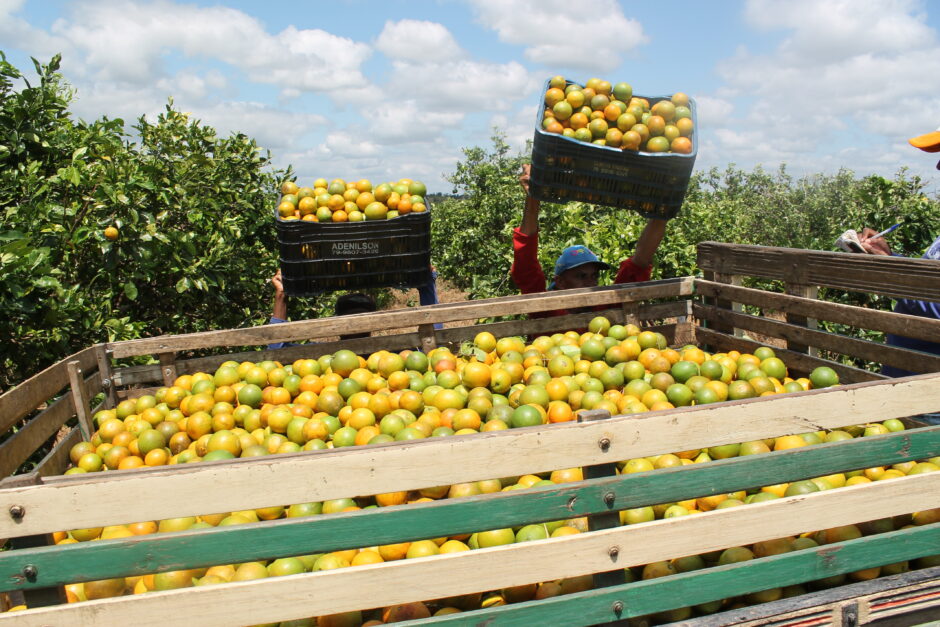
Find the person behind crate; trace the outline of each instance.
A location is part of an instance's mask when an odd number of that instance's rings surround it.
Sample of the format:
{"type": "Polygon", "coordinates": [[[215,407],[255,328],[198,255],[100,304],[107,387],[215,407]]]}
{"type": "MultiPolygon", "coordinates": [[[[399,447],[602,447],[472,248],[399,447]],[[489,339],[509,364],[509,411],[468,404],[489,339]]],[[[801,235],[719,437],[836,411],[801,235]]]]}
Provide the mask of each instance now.
{"type": "MultiPolygon", "coordinates": [[[[546,278],[538,259],[538,221],[540,202],[529,194],[530,165],[525,164],[519,180],[526,193],[525,206],[521,225],[513,230],[513,245],[514,259],[510,272],[512,279],[522,294],[546,292],[546,278]]],[[[547,290],[558,290],[598,286],[599,271],[612,268],[609,264],[603,262],[584,245],[575,245],[565,249],[555,263],[552,281],[547,290]]],[[[653,258],[665,234],[666,220],[652,219],[647,224],[641,234],[633,255],[620,263],[614,284],[648,281],[651,275],[653,258]]],[[[532,317],[546,317],[568,314],[567,309],[536,314],[532,317]]]]}
{"type": "MultiPolygon", "coordinates": [[[[339,316],[373,312],[377,310],[376,301],[370,296],[363,293],[354,293],[340,296],[335,303],[335,315],[339,316]]],[[[275,324],[287,322],[287,296],[284,291],[281,271],[279,268],[277,273],[272,277],[271,281],[275,289],[273,312],[269,324],[275,324]]],[[[437,273],[431,268],[431,282],[418,287],[419,301],[422,306],[436,304],[438,303],[436,284],[437,273]]],[[[344,340],[370,336],[366,333],[340,335],[340,339],[344,340]]],[[[268,348],[273,349],[294,345],[288,342],[282,342],[269,345],[268,348]]],[[[442,328],[437,323],[434,328],[442,328]]]]}
{"type": "MultiPolygon", "coordinates": [[[[913,299],[899,299],[893,312],[934,319],[940,319],[940,303],[913,299]]],[[[940,355],[940,343],[891,334],[887,334],[886,341],[888,345],[931,353],[940,355]]],[[[874,229],[865,227],[860,234],[860,243],[867,253],[876,255],[901,256],[893,253],[884,237],[872,238],[878,233],[874,229]]],[[[908,140],[911,144],[927,152],[940,152],[940,128],[939,130],[908,140]]],[[[940,264],[940,237],[937,237],[924,253],[923,258],[934,260],[940,264]]],[[[882,374],[892,377],[910,376],[916,373],[885,365],[882,369],[882,374]]]]}

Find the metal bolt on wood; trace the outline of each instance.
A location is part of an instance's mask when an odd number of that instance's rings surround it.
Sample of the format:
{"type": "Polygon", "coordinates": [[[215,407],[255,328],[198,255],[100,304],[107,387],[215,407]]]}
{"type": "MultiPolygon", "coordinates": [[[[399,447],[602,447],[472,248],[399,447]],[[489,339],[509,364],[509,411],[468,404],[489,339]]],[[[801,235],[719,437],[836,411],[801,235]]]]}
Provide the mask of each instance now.
{"type": "Polygon", "coordinates": [[[620,616],[624,609],[624,603],[621,601],[615,601],[612,606],[612,610],[616,615],[620,616]]]}
{"type": "Polygon", "coordinates": [[[609,438],[602,438],[598,443],[599,447],[603,453],[609,450],[611,442],[609,438]]]}
{"type": "Polygon", "coordinates": [[[608,554],[612,561],[616,561],[619,555],[620,550],[618,546],[613,546],[608,549],[608,554]]]}
{"type": "Polygon", "coordinates": [[[25,515],[25,507],[18,505],[14,505],[9,508],[9,514],[14,520],[18,520],[22,519],[25,515]]]}
{"type": "Polygon", "coordinates": [[[38,575],[38,569],[35,565],[27,564],[22,568],[22,573],[27,580],[31,581],[35,581],[38,575]]]}
{"type": "Polygon", "coordinates": [[[612,507],[615,501],[616,497],[614,492],[607,492],[603,497],[604,503],[608,508],[612,507]]]}

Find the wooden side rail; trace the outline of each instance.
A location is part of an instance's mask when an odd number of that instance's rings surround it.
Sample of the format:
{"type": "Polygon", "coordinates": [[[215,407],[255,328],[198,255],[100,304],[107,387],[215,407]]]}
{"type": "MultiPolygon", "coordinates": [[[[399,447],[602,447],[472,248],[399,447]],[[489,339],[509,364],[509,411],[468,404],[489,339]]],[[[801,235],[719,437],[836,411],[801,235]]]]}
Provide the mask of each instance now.
{"type": "MultiPolygon", "coordinates": [[[[211,373],[222,363],[228,360],[256,362],[269,359],[288,364],[299,358],[315,358],[344,348],[363,354],[368,354],[380,349],[395,351],[422,347],[422,336],[416,332],[346,340],[308,343],[276,349],[249,351],[217,356],[179,360],[174,363],[177,374],[191,374],[202,371],[211,373]]],[[[614,323],[626,323],[626,315],[621,307],[543,319],[517,320],[433,330],[434,344],[456,347],[463,341],[471,340],[474,334],[488,330],[497,337],[524,335],[529,337],[562,329],[586,328],[590,320],[597,315],[604,315],[614,323]]],[[[642,321],[687,317],[691,312],[691,301],[681,301],[638,305],[636,315],[642,321]]],[[[115,384],[122,386],[163,381],[160,364],[116,368],[114,375],[115,384]]],[[[648,325],[644,327],[664,334],[671,343],[682,345],[693,341],[691,322],[663,325],[648,325]]]]}
{"type": "Polygon", "coordinates": [[[15,506],[26,514],[17,519],[0,515],[0,538],[81,528],[307,502],[430,487],[616,461],[678,451],[911,416],[937,410],[940,397],[940,373],[828,389],[627,416],[591,423],[569,423],[480,434],[469,437],[431,438],[412,442],[307,452],[177,466],[45,478],[40,485],[0,490],[0,512],[8,512],[15,506]],[[174,494],[173,499],[147,499],[127,508],[127,494],[145,493],[174,494]],[[74,507],[70,504],[95,502],[95,508],[74,507]],[[596,443],[606,438],[609,447],[600,452],[596,443]],[[317,482],[297,482],[297,477],[318,477],[317,482]],[[362,472],[367,468],[383,468],[383,473],[362,472]],[[526,454],[505,455],[508,449],[526,454]],[[219,491],[220,481],[231,489],[219,491]],[[566,452],[560,461],[558,451],[566,452]]]}
{"type": "Polygon", "coordinates": [[[697,262],[701,269],[727,275],[742,275],[844,290],[880,294],[896,298],[910,298],[940,302],[940,275],[936,261],[931,260],[856,254],[710,242],[699,243],[697,262]]]}
{"type": "Polygon", "coordinates": [[[625,301],[639,301],[692,295],[692,277],[685,277],[637,284],[619,285],[506,297],[461,303],[451,303],[415,308],[302,321],[240,329],[234,329],[173,336],[165,336],[113,343],[108,346],[116,359],[127,357],[215,347],[261,345],[280,342],[302,340],[379,330],[393,329],[499,316],[534,313],[574,307],[589,307],[619,304],[625,301]]]}
{"type": "MultiPolygon", "coordinates": [[[[271,622],[437,598],[589,574],[611,569],[613,560],[620,567],[634,566],[879,518],[937,503],[940,481],[938,472],[917,475],[677,518],[545,540],[451,554],[213,586],[206,586],[43,608],[0,616],[0,625],[107,624],[163,625],[166,606],[184,614],[199,625],[230,625],[234,615],[244,624],[271,622]],[[394,582],[421,582],[421,585],[398,585],[394,582]]],[[[735,578],[758,590],[777,585],[772,573],[784,581],[799,576],[804,580],[834,574],[826,566],[844,557],[833,570],[838,573],[933,553],[940,537],[940,522],[934,524],[788,554],[746,564],[750,569],[811,554],[816,558],[785,569],[769,569],[752,576],[735,578]]],[[[698,585],[700,597],[675,594],[655,609],[637,604],[628,611],[646,613],[689,602],[725,596],[717,587],[698,585]]],[[[696,586],[691,576],[721,576],[727,569],[682,574],[677,581],[696,586]]],[[[622,587],[598,589],[591,594],[623,594],[622,587]]],[[[563,596],[551,600],[557,604],[568,599],[563,596]]]]}
{"type": "Polygon", "coordinates": [[[940,427],[794,449],[763,456],[753,455],[638,474],[626,474],[543,488],[440,501],[397,508],[297,518],[253,524],[106,541],[86,542],[65,546],[0,553],[0,590],[42,588],[77,582],[269,559],[285,555],[320,553],[468,533],[493,528],[503,528],[593,515],[612,516],[616,519],[605,528],[620,526],[619,511],[663,503],[668,503],[828,475],[862,467],[889,465],[927,457],[940,450],[940,427]],[[37,574],[30,581],[16,575],[29,563],[37,574]]]}

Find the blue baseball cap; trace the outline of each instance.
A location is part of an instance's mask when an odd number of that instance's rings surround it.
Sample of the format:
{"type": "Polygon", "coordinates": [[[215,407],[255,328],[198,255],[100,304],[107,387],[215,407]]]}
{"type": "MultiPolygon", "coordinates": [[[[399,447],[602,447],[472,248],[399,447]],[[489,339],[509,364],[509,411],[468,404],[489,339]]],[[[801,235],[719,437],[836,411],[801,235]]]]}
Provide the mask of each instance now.
{"type": "Polygon", "coordinates": [[[604,269],[610,269],[610,265],[599,260],[597,256],[584,245],[574,245],[565,249],[556,261],[554,269],[554,275],[557,276],[566,271],[587,264],[596,264],[604,269]]]}

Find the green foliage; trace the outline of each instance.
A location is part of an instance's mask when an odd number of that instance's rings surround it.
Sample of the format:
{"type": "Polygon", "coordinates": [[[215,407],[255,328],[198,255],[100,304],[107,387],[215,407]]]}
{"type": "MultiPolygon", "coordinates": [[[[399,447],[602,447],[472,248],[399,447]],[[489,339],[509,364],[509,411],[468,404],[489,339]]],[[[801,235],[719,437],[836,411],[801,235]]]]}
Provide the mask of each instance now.
{"type": "MultiPolygon", "coordinates": [[[[879,230],[901,221],[904,226],[889,237],[894,252],[918,258],[940,232],[940,202],[923,194],[924,182],[902,170],[891,180],[878,176],[859,178],[845,169],[833,175],[818,175],[794,180],[783,167],[772,174],[760,168],[747,172],[731,166],[724,170],[713,169],[694,173],[681,213],[668,224],[666,236],[657,253],[653,278],[698,275],[696,248],[701,241],[714,241],[832,251],[836,239],[845,229],[869,226],[879,230]]],[[[517,180],[524,157],[510,157],[502,135],[495,133],[491,152],[477,147],[464,149],[464,157],[451,180],[460,196],[448,199],[436,213],[432,234],[435,259],[440,275],[471,291],[475,298],[500,296],[516,292],[508,274],[512,259],[511,229],[520,224],[524,197],[517,180]]],[[[575,202],[564,205],[542,203],[539,223],[540,260],[548,276],[555,259],[567,245],[585,243],[602,259],[614,265],[631,254],[646,220],[634,213],[575,202]]],[[[888,297],[821,289],[820,298],[855,305],[890,309],[893,303],[888,297]]],[[[868,339],[881,340],[879,333],[831,328],[838,331],[864,335],[868,339]]],[[[779,289],[771,283],[753,280],[749,284],[768,289],[779,289]]]]}
{"type": "Polygon", "coordinates": [[[133,142],[122,120],[104,118],[89,123],[72,119],[67,109],[73,94],[58,74],[59,56],[45,66],[34,61],[39,84],[31,85],[0,53],[0,292],[0,335],[6,339],[0,346],[0,389],[18,383],[48,364],[96,342],[264,323],[270,312],[271,288],[263,281],[276,270],[276,245],[269,208],[274,206],[279,182],[291,174],[271,169],[269,156],[243,133],[220,138],[213,129],[173,108],[172,101],[154,122],[141,117],[133,128],[139,139],[133,142]],[[116,226],[120,236],[113,242],[104,238],[105,227],[116,226]]]}

